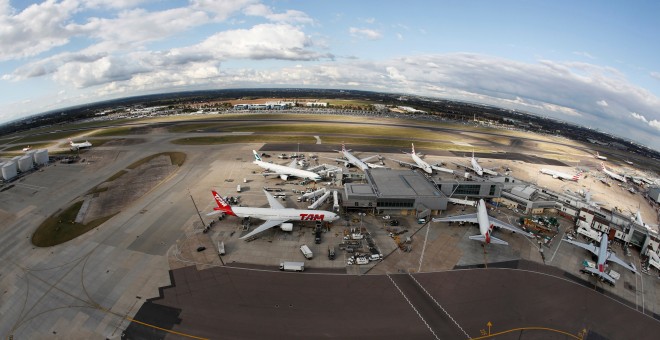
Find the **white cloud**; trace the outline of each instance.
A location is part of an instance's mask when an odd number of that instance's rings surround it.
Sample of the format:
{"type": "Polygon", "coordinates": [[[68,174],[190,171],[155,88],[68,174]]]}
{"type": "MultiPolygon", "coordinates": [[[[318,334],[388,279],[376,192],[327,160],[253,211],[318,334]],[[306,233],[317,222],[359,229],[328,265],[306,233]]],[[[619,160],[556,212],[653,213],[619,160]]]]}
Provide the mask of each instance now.
{"type": "Polygon", "coordinates": [[[369,24],[371,24],[375,23],[376,19],[372,17],[364,19],[364,23],[365,22],[369,24]]]}
{"type": "Polygon", "coordinates": [[[634,118],[638,120],[640,120],[646,123],[648,123],[648,121],[645,116],[639,114],[632,111],[631,116],[634,118]]]}
{"type": "Polygon", "coordinates": [[[653,120],[649,122],[649,126],[650,126],[660,131],[660,120],[653,120]]]}
{"type": "Polygon", "coordinates": [[[213,19],[217,21],[223,21],[225,20],[234,14],[253,4],[259,3],[257,0],[191,0],[191,8],[213,13],[214,15],[213,19]]]}
{"type": "Polygon", "coordinates": [[[4,60],[17,59],[33,56],[56,47],[67,44],[72,36],[78,34],[74,24],[67,23],[78,8],[78,3],[74,0],[66,0],[59,2],[48,0],[39,4],[32,4],[19,13],[15,13],[6,2],[0,8],[0,55],[0,61],[4,60]]]}
{"type": "Polygon", "coordinates": [[[372,40],[376,40],[382,38],[382,37],[381,33],[375,30],[363,28],[359,28],[351,27],[349,28],[349,32],[353,37],[360,38],[364,38],[372,40]]]}
{"type": "Polygon", "coordinates": [[[274,22],[305,24],[311,24],[315,21],[305,13],[301,11],[295,10],[288,10],[282,13],[276,13],[269,7],[265,5],[261,4],[251,4],[245,8],[243,12],[247,15],[254,16],[258,16],[263,17],[269,20],[274,22]]]}
{"type": "Polygon", "coordinates": [[[398,40],[404,40],[404,38],[402,34],[400,33],[396,33],[396,36],[398,40]]]}
{"type": "Polygon", "coordinates": [[[602,107],[607,107],[610,105],[606,102],[608,101],[602,100],[600,100],[596,102],[596,104],[602,107]]]}

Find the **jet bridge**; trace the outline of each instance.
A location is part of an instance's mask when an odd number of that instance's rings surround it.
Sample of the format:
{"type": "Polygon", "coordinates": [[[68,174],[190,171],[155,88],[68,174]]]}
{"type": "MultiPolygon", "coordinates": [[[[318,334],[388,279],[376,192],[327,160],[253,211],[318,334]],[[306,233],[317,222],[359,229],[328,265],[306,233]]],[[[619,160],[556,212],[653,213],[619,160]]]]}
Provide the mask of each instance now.
{"type": "Polygon", "coordinates": [[[326,191],[324,194],[311,205],[307,208],[310,209],[317,209],[320,205],[324,203],[326,199],[330,196],[331,192],[330,191],[326,191]]]}

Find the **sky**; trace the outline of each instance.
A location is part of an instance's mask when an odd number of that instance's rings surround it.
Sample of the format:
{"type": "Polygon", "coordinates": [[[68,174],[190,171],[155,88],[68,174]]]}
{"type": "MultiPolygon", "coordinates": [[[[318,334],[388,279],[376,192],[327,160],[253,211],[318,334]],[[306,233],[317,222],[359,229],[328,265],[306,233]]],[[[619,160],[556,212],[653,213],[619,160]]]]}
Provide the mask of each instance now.
{"type": "Polygon", "coordinates": [[[660,1],[523,1],[458,1],[361,1],[159,0],[78,0],[20,1],[0,0],[0,123],[59,108],[109,99],[183,90],[270,87],[338,88],[403,93],[489,104],[526,111],[571,122],[630,139],[660,151],[660,1]]]}

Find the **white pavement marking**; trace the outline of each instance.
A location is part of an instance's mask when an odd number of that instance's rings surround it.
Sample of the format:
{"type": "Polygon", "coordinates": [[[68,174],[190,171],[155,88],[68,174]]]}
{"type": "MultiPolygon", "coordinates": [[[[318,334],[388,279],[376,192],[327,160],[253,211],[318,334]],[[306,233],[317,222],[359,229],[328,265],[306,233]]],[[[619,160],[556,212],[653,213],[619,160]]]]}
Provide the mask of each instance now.
{"type": "Polygon", "coordinates": [[[400,293],[406,300],[424,323],[436,339],[440,339],[433,330],[423,317],[421,315],[417,309],[416,309],[412,303],[402,291],[399,287],[394,281],[388,273],[387,276],[400,293]]]}
{"type": "Polygon", "coordinates": [[[454,323],[465,335],[469,340],[471,338],[457,322],[437,301],[435,299],[414,277],[414,276],[409,273],[408,275],[412,278],[419,287],[431,298],[434,302],[454,323]]]}
{"type": "Polygon", "coordinates": [[[314,136],[314,139],[315,137],[317,141],[316,144],[322,144],[321,140],[319,136],[314,136]]]}
{"type": "Polygon", "coordinates": [[[563,238],[564,234],[562,231],[562,234],[560,238],[560,241],[558,245],[553,254],[553,255],[548,263],[547,263],[548,265],[551,264],[555,257],[555,256],[562,244],[564,239],[563,238]]]}
{"type": "Polygon", "coordinates": [[[427,245],[428,234],[430,230],[430,220],[427,224],[427,231],[425,235],[422,252],[419,260],[419,264],[418,271],[416,272],[420,272],[422,264],[425,251],[426,243],[427,245]]]}

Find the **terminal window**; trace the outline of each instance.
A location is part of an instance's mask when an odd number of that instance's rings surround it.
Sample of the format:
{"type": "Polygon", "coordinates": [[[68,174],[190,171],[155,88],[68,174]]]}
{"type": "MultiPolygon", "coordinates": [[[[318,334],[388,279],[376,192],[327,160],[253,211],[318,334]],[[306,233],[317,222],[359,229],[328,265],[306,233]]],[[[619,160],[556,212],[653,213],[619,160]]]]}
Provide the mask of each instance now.
{"type": "Polygon", "coordinates": [[[385,199],[381,200],[377,200],[377,207],[390,208],[412,208],[414,205],[414,199],[385,199]]]}
{"type": "Polygon", "coordinates": [[[454,185],[453,190],[454,195],[478,195],[480,194],[481,186],[480,184],[462,184],[458,185],[454,185]]]}

